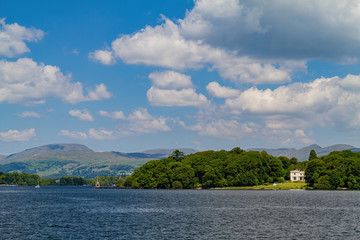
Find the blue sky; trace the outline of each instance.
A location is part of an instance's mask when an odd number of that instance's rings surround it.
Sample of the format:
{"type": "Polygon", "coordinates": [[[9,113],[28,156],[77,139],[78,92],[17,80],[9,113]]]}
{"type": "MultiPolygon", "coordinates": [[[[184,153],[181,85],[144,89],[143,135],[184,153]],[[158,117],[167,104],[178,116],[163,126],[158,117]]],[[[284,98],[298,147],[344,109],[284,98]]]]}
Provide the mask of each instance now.
{"type": "Polygon", "coordinates": [[[312,1],[308,0],[248,1],[229,0],[173,1],[35,1],[1,0],[0,8],[0,153],[7,154],[50,143],[81,143],[97,151],[112,150],[126,152],[140,151],[153,148],[177,148],[188,147],[201,150],[261,147],[277,148],[284,147],[303,147],[314,143],[324,146],[340,143],[358,146],[360,122],[360,26],[360,1],[312,1]]]}

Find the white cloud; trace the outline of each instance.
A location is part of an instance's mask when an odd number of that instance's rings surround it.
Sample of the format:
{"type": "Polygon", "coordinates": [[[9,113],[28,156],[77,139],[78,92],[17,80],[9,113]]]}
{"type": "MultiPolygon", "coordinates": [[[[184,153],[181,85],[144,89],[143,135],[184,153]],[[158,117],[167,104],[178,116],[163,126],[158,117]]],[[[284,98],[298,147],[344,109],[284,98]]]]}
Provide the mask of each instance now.
{"type": "Polygon", "coordinates": [[[237,56],[235,52],[227,52],[222,49],[213,47],[200,41],[195,41],[186,39],[181,34],[181,30],[178,25],[168,19],[164,18],[164,24],[153,27],[149,26],[132,35],[123,35],[112,42],[112,55],[123,60],[127,64],[142,64],[152,66],[157,66],[179,70],[186,69],[195,69],[202,68],[209,65],[214,69],[218,70],[222,77],[231,80],[246,83],[282,83],[290,80],[289,72],[295,69],[281,68],[282,65],[286,64],[286,61],[276,61],[281,67],[274,67],[271,63],[265,62],[245,56],[237,56]]]}
{"type": "Polygon", "coordinates": [[[220,84],[214,81],[209,83],[206,88],[210,96],[220,98],[232,98],[238,96],[240,93],[240,91],[236,89],[234,89],[227,87],[220,86],[220,84]]]}
{"type": "Polygon", "coordinates": [[[94,121],[94,119],[88,111],[89,110],[83,109],[85,110],[71,110],[69,111],[69,115],[77,118],[80,120],[85,121],[94,121]]]}
{"type": "Polygon", "coordinates": [[[153,83],[154,86],[159,88],[166,89],[175,89],[192,88],[193,86],[190,76],[173,71],[166,71],[162,72],[154,72],[150,74],[149,73],[149,78],[153,83]]]}
{"type": "Polygon", "coordinates": [[[4,60],[0,60],[0,103],[6,101],[10,103],[24,103],[28,105],[41,104],[45,103],[45,99],[53,97],[57,97],[72,104],[83,101],[90,101],[99,100],[112,97],[104,84],[97,85],[94,90],[88,90],[88,96],[84,95],[83,87],[80,82],[71,82],[71,75],[64,76],[58,67],[49,65],[39,64],[28,58],[19,58],[16,62],[12,62],[4,60]]]}
{"type": "Polygon", "coordinates": [[[66,130],[62,130],[59,132],[59,136],[63,136],[76,139],[87,139],[87,134],[83,132],[75,131],[69,132],[71,131],[66,130]]]}
{"type": "Polygon", "coordinates": [[[167,119],[163,117],[154,117],[151,115],[149,113],[146,109],[142,108],[138,108],[138,109],[134,111],[128,116],[129,124],[127,128],[127,129],[131,131],[130,134],[134,134],[155,133],[161,131],[169,131],[172,129],[166,124],[167,119]]]}
{"type": "Polygon", "coordinates": [[[195,2],[195,7],[186,13],[185,18],[174,22],[163,16],[164,23],[156,26],[148,26],[130,35],[122,35],[113,41],[111,47],[107,54],[123,61],[129,64],[141,64],[151,66],[157,66],[179,70],[209,67],[209,70],[217,70],[222,78],[241,83],[266,84],[279,84],[291,81],[291,74],[296,71],[302,71],[306,69],[306,60],[319,59],[324,59],[347,64],[352,64],[357,62],[360,51],[360,2],[351,0],[337,1],[331,0],[323,2],[307,0],[300,0],[288,1],[284,0],[268,1],[257,0],[251,1],[225,0],[200,0],[195,2]]]}
{"type": "Polygon", "coordinates": [[[360,21],[360,5],[359,1],[348,0],[340,1],[333,0],[325,1],[299,0],[289,1],[285,0],[267,1],[258,0],[250,1],[226,0],[201,0],[195,2],[195,7],[187,13],[185,19],[179,21],[182,35],[195,41],[200,40],[214,47],[219,47],[231,51],[238,51],[238,54],[251,56],[257,58],[281,58],[294,59],[325,58],[335,60],[342,58],[355,59],[352,57],[358,57],[360,50],[360,29],[358,25],[360,21]]]}
{"type": "Polygon", "coordinates": [[[77,49],[74,49],[72,52],[73,54],[78,56],[80,53],[77,49]]]}
{"type": "MultiPolygon", "coordinates": [[[[155,133],[163,131],[170,131],[171,129],[167,124],[168,119],[164,117],[155,117],[150,114],[145,108],[139,108],[130,113],[127,117],[120,111],[109,112],[103,111],[98,111],[99,115],[116,119],[121,119],[127,121],[124,123],[122,123],[117,126],[116,130],[107,130],[102,128],[98,129],[91,128],[86,132],[62,130],[59,133],[60,136],[64,136],[72,138],[81,139],[111,140],[114,140],[122,137],[131,136],[135,136],[144,134],[155,133]]],[[[87,115],[87,111],[82,111],[76,110],[72,115],[82,117],[86,119],[91,119],[92,117],[87,115]]]]}
{"type": "Polygon", "coordinates": [[[97,130],[93,128],[90,128],[87,133],[89,137],[90,138],[98,140],[112,140],[116,138],[113,131],[103,129],[99,129],[97,130]]]}
{"type": "Polygon", "coordinates": [[[259,126],[252,122],[245,123],[241,123],[236,120],[229,120],[219,119],[219,120],[207,122],[208,123],[201,122],[195,125],[191,126],[184,126],[185,128],[190,130],[197,131],[200,135],[205,136],[210,136],[219,138],[230,139],[241,139],[250,136],[251,134],[255,134],[258,130],[259,126]]]}
{"type": "Polygon", "coordinates": [[[273,90],[268,89],[264,90],[260,90],[256,88],[251,88],[243,92],[236,98],[226,100],[224,107],[226,110],[239,115],[255,116],[267,119],[273,127],[281,122],[285,122],[285,125],[298,119],[302,119],[302,126],[307,125],[307,127],[318,125],[318,126],[331,125],[341,128],[360,129],[360,102],[359,85],[360,75],[349,75],[342,79],[338,77],[328,78],[320,78],[308,83],[296,83],[285,86],[281,86],[273,90]]]}
{"type": "Polygon", "coordinates": [[[32,42],[36,42],[42,39],[44,35],[44,31],[33,28],[27,28],[20,25],[16,23],[10,24],[5,24],[5,17],[0,20],[0,56],[11,57],[15,57],[27,52],[31,52],[24,41],[32,42]]]}
{"type": "Polygon", "coordinates": [[[147,98],[151,106],[187,106],[206,107],[209,103],[206,97],[202,94],[197,94],[195,90],[191,88],[179,90],[164,89],[160,89],[155,87],[151,87],[147,93],[147,98]]]}
{"type": "Polygon", "coordinates": [[[118,111],[108,112],[104,111],[100,110],[102,111],[98,111],[98,114],[102,116],[111,118],[117,120],[125,120],[126,118],[123,112],[122,111],[118,111]]]}
{"type": "Polygon", "coordinates": [[[41,116],[41,115],[35,112],[31,111],[25,111],[21,113],[16,115],[22,118],[30,118],[28,117],[33,118],[40,118],[41,116]]]}
{"type": "Polygon", "coordinates": [[[91,60],[98,61],[105,65],[111,65],[115,64],[116,61],[111,51],[103,50],[97,50],[89,54],[89,57],[91,60]]]}
{"type": "Polygon", "coordinates": [[[132,64],[142,64],[152,66],[159,66],[176,69],[194,68],[198,68],[202,66],[204,61],[203,60],[201,54],[196,54],[200,51],[204,51],[204,48],[201,49],[197,43],[192,41],[186,41],[180,34],[178,30],[178,26],[168,19],[165,18],[165,23],[161,25],[153,27],[149,26],[132,35],[124,35],[112,42],[112,50],[115,57],[122,59],[125,63],[132,64]]]}
{"type": "Polygon", "coordinates": [[[206,107],[209,103],[206,97],[202,94],[197,94],[191,81],[191,77],[177,72],[171,71],[166,71],[164,72],[154,72],[149,75],[149,78],[153,81],[153,86],[148,90],[147,94],[147,98],[151,106],[189,106],[206,107]]]}
{"type": "Polygon", "coordinates": [[[34,128],[30,128],[22,131],[14,130],[9,130],[6,132],[0,132],[0,140],[6,142],[12,142],[17,141],[15,142],[24,141],[28,141],[32,138],[36,136],[35,130],[34,128]]]}

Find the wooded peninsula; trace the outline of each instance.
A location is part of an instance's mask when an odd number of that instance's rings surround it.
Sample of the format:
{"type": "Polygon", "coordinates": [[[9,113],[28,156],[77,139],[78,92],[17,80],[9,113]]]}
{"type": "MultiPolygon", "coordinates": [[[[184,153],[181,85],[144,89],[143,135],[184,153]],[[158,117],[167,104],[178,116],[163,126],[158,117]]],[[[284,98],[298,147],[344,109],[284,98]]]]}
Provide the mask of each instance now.
{"type": "Polygon", "coordinates": [[[360,189],[360,153],[355,153],[348,150],[340,152],[333,152],[328,155],[317,158],[315,150],[310,151],[309,161],[300,162],[295,158],[288,159],[286,156],[275,157],[268,154],[264,151],[260,152],[254,151],[245,151],[237,147],[229,151],[206,151],[184,156],[180,151],[175,151],[172,155],[165,159],[149,161],[138,169],[130,176],[125,180],[125,185],[132,188],[163,189],[181,189],[204,188],[221,188],[243,186],[253,186],[274,183],[281,183],[286,180],[290,180],[290,171],[296,169],[305,170],[305,178],[308,189],[360,189]]]}

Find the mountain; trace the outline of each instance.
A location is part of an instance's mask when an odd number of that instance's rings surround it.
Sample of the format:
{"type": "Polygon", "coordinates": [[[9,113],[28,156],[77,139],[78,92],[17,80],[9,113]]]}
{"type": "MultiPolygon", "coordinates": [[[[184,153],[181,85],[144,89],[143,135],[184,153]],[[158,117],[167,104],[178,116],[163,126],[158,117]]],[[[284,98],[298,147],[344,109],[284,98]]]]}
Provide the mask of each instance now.
{"type": "Polygon", "coordinates": [[[290,148],[273,149],[259,148],[251,148],[246,150],[248,151],[252,150],[262,152],[260,151],[265,151],[269,154],[277,157],[281,156],[285,156],[289,158],[295,157],[296,158],[300,161],[304,161],[308,160],[309,155],[312,148],[316,152],[318,157],[326,155],[334,151],[337,151],[350,150],[354,152],[360,152],[360,149],[350,145],[340,144],[330,146],[322,148],[321,146],[314,144],[300,149],[290,148]]]}
{"type": "MultiPolygon", "coordinates": [[[[76,176],[90,178],[103,175],[130,175],[134,170],[150,160],[158,159],[168,157],[175,150],[169,149],[156,149],[143,152],[126,153],[118,152],[95,152],[86,146],[78,144],[51,144],[25,150],[24,151],[0,158],[0,171],[5,172],[16,172],[20,173],[25,172],[29,174],[38,174],[42,177],[53,178],[59,178],[63,176],[76,176]]],[[[179,149],[187,154],[197,152],[192,149],[179,149]]]]}
{"type": "Polygon", "coordinates": [[[24,159],[27,159],[36,156],[47,153],[63,152],[72,151],[82,151],[87,152],[87,151],[91,152],[93,151],[89,148],[83,145],[77,144],[48,144],[50,145],[46,145],[29,149],[25,150],[21,152],[9,155],[2,159],[1,163],[7,163],[24,159]]]}

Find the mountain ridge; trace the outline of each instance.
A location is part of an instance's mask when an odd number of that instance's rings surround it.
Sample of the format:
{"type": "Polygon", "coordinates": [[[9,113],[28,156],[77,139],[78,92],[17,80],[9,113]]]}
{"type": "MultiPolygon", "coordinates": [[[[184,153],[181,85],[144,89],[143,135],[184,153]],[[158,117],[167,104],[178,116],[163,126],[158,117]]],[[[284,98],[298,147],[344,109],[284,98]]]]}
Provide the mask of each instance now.
{"type": "Polygon", "coordinates": [[[324,148],[316,144],[313,144],[299,149],[293,148],[281,148],[277,149],[261,148],[250,148],[246,150],[249,151],[266,151],[267,153],[276,157],[283,156],[290,158],[294,157],[298,159],[300,162],[308,160],[309,155],[311,150],[315,150],[315,153],[316,151],[318,157],[324,156],[334,151],[339,151],[350,150],[356,152],[360,152],[360,148],[355,147],[351,145],[343,144],[337,144],[325,147],[324,148]]]}

